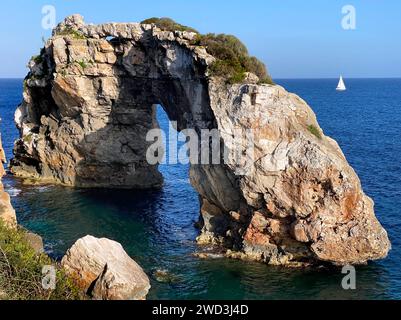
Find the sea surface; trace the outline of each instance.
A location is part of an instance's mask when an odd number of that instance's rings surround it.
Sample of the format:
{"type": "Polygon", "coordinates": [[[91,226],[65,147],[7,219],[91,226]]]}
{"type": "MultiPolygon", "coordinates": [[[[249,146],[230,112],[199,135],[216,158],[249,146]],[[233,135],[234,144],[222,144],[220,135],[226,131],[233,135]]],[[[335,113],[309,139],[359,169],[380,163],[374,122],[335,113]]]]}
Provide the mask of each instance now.
{"type": "MultiPolygon", "coordinates": [[[[192,255],[197,249],[195,242],[198,232],[194,225],[199,216],[199,204],[197,195],[190,185],[187,165],[161,166],[166,182],[162,190],[141,192],[122,190],[81,190],[52,186],[26,186],[11,176],[4,177],[5,189],[10,193],[20,224],[43,236],[47,252],[55,258],[60,259],[68,248],[79,238],[88,234],[99,237],[107,237],[120,242],[131,256],[140,264],[151,277],[152,285],[149,299],[401,299],[401,85],[401,79],[346,79],[348,92],[335,92],[338,79],[311,80],[277,80],[276,82],[305,99],[314,110],[325,133],[338,141],[349,161],[360,176],[365,192],[375,200],[377,216],[389,233],[394,248],[387,259],[357,268],[357,289],[353,291],[343,290],[341,284],[343,276],[340,269],[296,270],[224,259],[200,260],[192,255]],[[165,270],[170,276],[162,281],[153,275],[158,270],[165,270]]],[[[13,142],[18,135],[13,122],[13,114],[22,97],[22,80],[4,80],[0,81],[0,100],[1,132],[8,159],[12,157],[13,142]]],[[[168,128],[168,120],[161,108],[158,117],[163,128],[168,128]]]]}

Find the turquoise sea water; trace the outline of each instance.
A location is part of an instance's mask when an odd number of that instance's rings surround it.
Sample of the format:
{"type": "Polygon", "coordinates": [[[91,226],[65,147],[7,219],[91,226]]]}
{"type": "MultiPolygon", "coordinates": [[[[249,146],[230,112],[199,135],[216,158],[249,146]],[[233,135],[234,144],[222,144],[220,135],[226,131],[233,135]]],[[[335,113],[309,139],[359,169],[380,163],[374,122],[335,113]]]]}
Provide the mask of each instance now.
{"type": "MultiPolygon", "coordinates": [[[[44,237],[47,252],[59,259],[77,239],[88,234],[100,237],[107,237],[121,242],[131,256],[141,264],[152,279],[151,299],[401,299],[401,161],[401,79],[353,79],[346,81],[349,88],[346,92],[335,92],[338,79],[326,80],[278,80],[277,83],[298,94],[312,106],[325,133],[338,141],[351,164],[359,174],[366,193],[375,200],[377,216],[389,232],[393,248],[388,258],[357,269],[357,291],[344,291],[341,287],[342,274],[338,269],[296,270],[223,259],[205,261],[194,257],[192,253],[196,251],[195,239],[198,233],[194,225],[199,215],[198,197],[189,183],[188,167],[181,165],[160,167],[166,179],[166,186],[159,191],[99,190],[76,190],[62,187],[42,186],[25,186],[9,175],[4,180],[5,187],[10,194],[21,224],[44,237]],[[172,279],[169,283],[159,283],[152,275],[157,269],[169,271],[172,279]]],[[[14,110],[22,98],[22,80],[2,80],[0,82],[0,111],[3,142],[8,158],[12,157],[12,146],[17,134],[13,121],[14,110]]],[[[169,121],[160,109],[159,118],[162,127],[167,128],[169,121]]]]}

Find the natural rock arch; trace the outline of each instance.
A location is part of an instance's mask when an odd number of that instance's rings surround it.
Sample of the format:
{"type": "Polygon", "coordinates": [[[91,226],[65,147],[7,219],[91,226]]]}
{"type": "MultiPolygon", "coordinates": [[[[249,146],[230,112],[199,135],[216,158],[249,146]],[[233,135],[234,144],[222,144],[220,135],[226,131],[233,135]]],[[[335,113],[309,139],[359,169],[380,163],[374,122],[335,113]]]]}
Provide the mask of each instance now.
{"type": "Polygon", "coordinates": [[[337,143],[323,134],[312,111],[302,99],[275,85],[256,85],[253,75],[243,84],[230,85],[208,74],[208,66],[215,60],[204,48],[190,44],[194,33],[161,31],[155,25],[121,24],[86,25],[80,16],[71,16],[59,25],[39,56],[30,61],[31,71],[26,80],[23,102],[16,113],[16,121],[21,133],[21,139],[16,142],[15,155],[11,167],[13,173],[21,177],[73,186],[94,187],[124,187],[143,188],[160,187],[162,180],[156,166],[149,165],[145,157],[149,144],[145,138],[148,131],[157,127],[154,104],[162,104],[170,119],[178,122],[178,129],[217,129],[221,134],[221,143],[229,149],[246,150],[246,142],[229,140],[236,129],[255,131],[255,160],[251,165],[251,174],[238,175],[237,170],[242,164],[232,161],[218,165],[192,165],[191,170],[191,181],[201,198],[203,227],[199,242],[219,244],[228,249],[227,255],[240,258],[248,258],[273,264],[297,264],[319,260],[340,264],[360,263],[385,257],[391,247],[386,232],[374,216],[373,203],[362,191],[359,179],[347,162],[337,143]]]}

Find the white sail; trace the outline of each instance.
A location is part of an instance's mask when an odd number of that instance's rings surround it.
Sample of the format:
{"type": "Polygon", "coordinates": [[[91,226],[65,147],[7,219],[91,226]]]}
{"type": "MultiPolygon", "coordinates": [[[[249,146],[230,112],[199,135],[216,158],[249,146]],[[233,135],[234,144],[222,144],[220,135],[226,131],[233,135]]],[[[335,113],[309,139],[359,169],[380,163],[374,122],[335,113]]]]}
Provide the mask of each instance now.
{"type": "Polygon", "coordinates": [[[336,90],[339,91],[345,91],[346,89],[346,87],[342,76],[341,76],[336,90]]]}

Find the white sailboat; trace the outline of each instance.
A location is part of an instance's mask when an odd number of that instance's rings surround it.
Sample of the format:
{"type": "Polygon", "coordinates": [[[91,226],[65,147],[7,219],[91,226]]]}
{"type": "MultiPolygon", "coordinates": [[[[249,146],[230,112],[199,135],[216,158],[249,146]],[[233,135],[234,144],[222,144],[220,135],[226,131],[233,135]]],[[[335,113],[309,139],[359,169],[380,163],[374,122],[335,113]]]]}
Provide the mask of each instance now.
{"type": "Polygon", "coordinates": [[[340,79],[336,90],[339,91],[345,91],[347,90],[342,76],[340,76],[340,79]]]}

